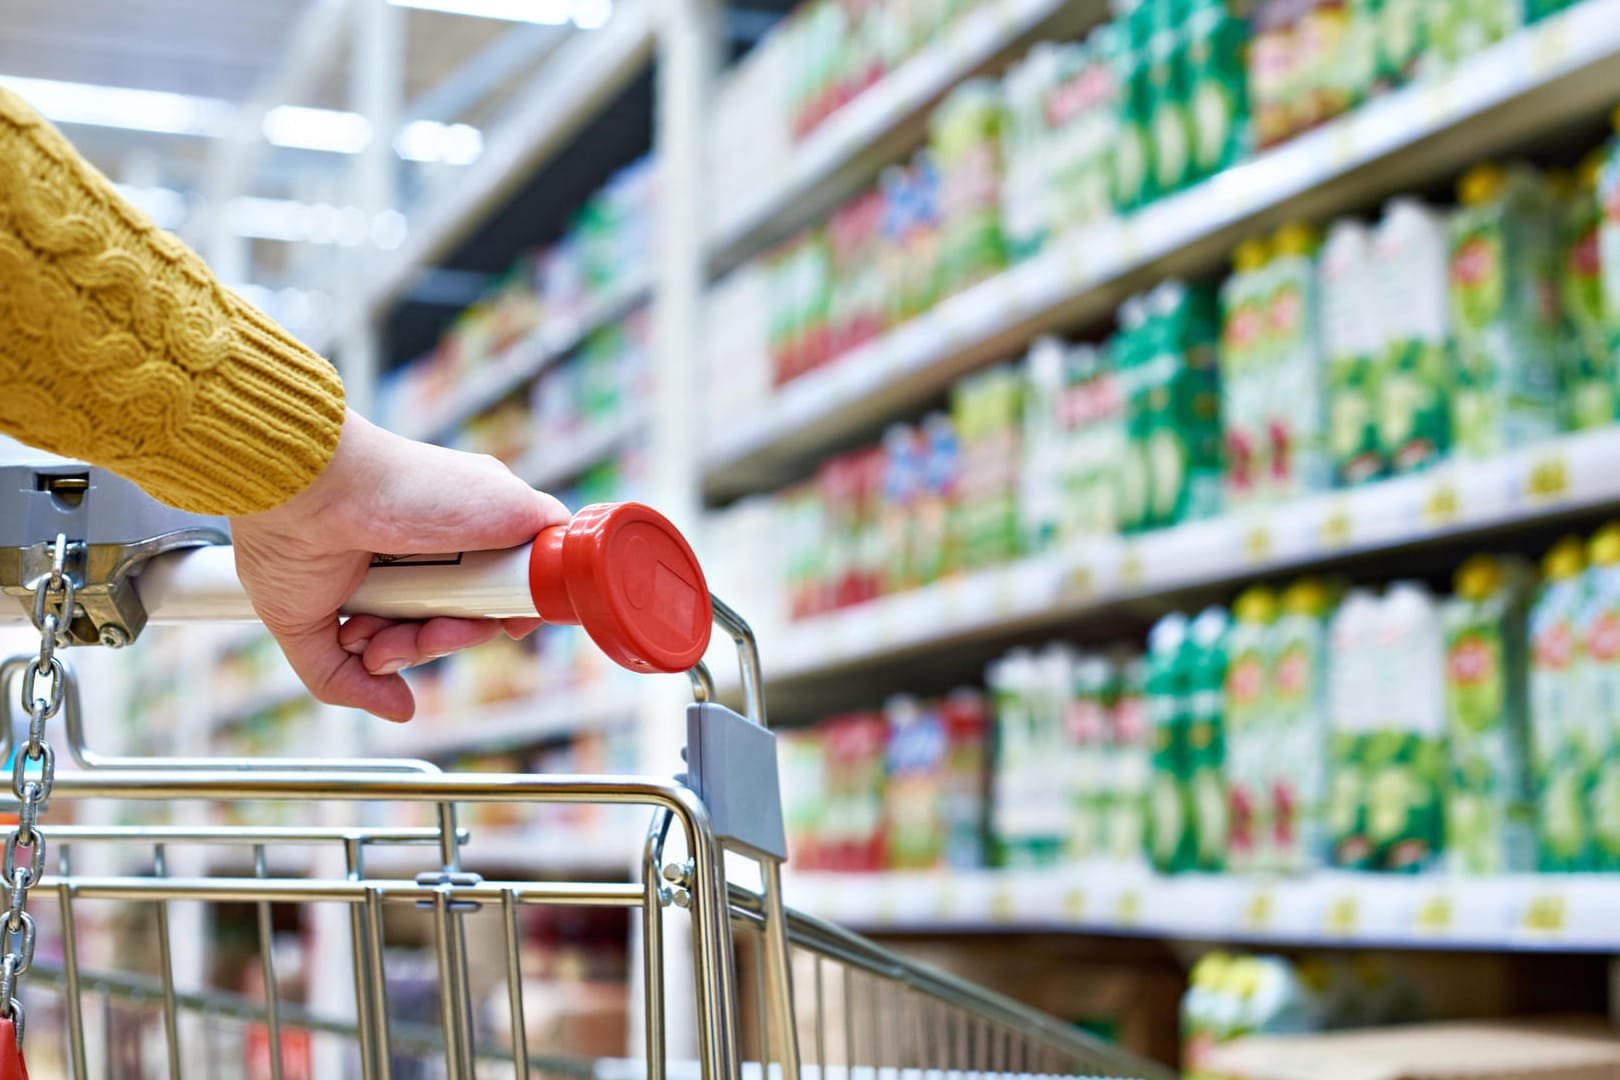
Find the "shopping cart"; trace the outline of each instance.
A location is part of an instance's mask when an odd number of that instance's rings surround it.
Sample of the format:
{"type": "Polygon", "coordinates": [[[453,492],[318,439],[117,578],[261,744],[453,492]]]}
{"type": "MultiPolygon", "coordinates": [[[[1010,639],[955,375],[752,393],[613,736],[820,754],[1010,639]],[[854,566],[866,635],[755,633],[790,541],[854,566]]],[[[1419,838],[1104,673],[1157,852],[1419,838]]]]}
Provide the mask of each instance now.
{"type": "MultiPolygon", "coordinates": [[[[1169,1074],[1018,1003],[897,955],[859,936],[782,906],[781,872],[785,851],[773,736],[766,727],[759,659],[747,624],[710,595],[689,546],[661,516],[634,504],[592,507],[516,551],[379,559],[354,600],[354,610],[401,617],[441,614],[531,616],[580,625],[617,662],[640,671],[690,672],[685,772],[679,777],[448,774],[423,761],[112,757],[88,746],[79,687],[59,644],[128,645],[148,622],[249,619],[221,522],[168,511],[102,470],[65,466],[0,469],[0,585],[20,600],[10,619],[41,627],[40,649],[0,665],[0,689],[23,709],[4,724],[19,818],[3,848],[5,907],[0,913],[0,1035],[10,1023],[43,1074],[47,1055],[71,1076],[248,1076],[240,1051],[217,1057],[220,1031],[257,1032],[264,1076],[311,1075],[290,1033],[321,1042],[336,1068],[315,1066],[315,1075],[634,1078],[828,1075],[925,1078],[987,1075],[1160,1077],[1169,1074]],[[533,906],[622,908],[638,931],[639,1059],[580,1060],[550,1052],[527,1035],[519,915],[533,906]],[[463,868],[458,806],[482,803],[631,805],[651,812],[635,881],[487,880],[463,868]],[[68,799],[174,803],[176,820],[201,819],[208,801],[284,804],[407,802],[432,807],[433,827],[228,827],[50,825],[68,799]],[[256,914],[262,996],[177,985],[173,912],[194,903],[248,905],[256,914]],[[283,998],[273,946],[272,911],[296,903],[342,913],[353,1008],[325,1014],[283,998]],[[430,922],[437,1016],[403,1015],[392,1000],[387,914],[403,908],[430,922]],[[104,901],[132,903],[151,917],[148,955],[91,964],[82,941],[85,909],[104,901]],[[702,660],[713,621],[736,643],[746,707],[743,716],[719,704],[702,660]],[[167,854],[184,844],[237,848],[242,868],[215,874],[172,874],[167,854]],[[668,1019],[665,967],[678,952],[691,963],[690,1019],[668,1019]],[[381,852],[420,851],[420,874],[383,877],[367,871],[381,852]],[[144,868],[85,872],[105,848],[143,853],[144,868]],[[60,925],[60,964],[34,958],[36,925],[60,925]],[[469,938],[496,941],[504,971],[469,965],[469,938]],[[506,1010],[499,1026],[473,1007],[503,982],[506,1010]],[[283,852],[327,851],[316,869],[281,870],[283,852]],[[73,767],[58,770],[45,724],[56,717],[73,767]],[[727,875],[739,858],[758,866],[757,883],[741,884],[727,875]]],[[[24,1075],[20,1051],[0,1054],[0,1079],[24,1075]]]]}

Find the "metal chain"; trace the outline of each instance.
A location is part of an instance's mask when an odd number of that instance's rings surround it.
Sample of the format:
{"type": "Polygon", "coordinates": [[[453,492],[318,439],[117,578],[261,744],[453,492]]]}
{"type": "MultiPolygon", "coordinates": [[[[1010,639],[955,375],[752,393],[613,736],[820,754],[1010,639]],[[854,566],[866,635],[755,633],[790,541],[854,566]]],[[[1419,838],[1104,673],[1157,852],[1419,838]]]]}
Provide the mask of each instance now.
{"type": "Polygon", "coordinates": [[[13,752],[12,791],[19,803],[18,822],[6,837],[0,862],[8,907],[0,921],[0,1018],[12,1020],[19,1049],[24,1038],[25,1012],[18,996],[20,979],[31,968],[35,946],[35,923],[26,910],[28,891],[44,876],[46,842],[37,826],[39,814],[50,795],[54,778],[55,752],[45,738],[45,724],[61,710],[68,676],[55,650],[65,641],[66,626],[72,619],[76,601],[74,580],[65,571],[67,538],[59,533],[53,543],[51,571],[36,586],[32,621],[41,634],[38,660],[23,672],[21,702],[29,717],[28,741],[13,752]],[[49,688],[41,692],[39,678],[50,678],[49,688]]]}

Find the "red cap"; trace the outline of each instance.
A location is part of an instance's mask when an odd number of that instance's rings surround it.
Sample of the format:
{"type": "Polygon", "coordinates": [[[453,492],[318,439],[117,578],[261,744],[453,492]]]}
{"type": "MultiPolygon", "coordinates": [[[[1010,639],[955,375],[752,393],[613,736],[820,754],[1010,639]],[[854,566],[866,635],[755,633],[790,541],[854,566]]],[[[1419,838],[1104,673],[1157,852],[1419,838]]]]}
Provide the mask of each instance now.
{"type": "Polygon", "coordinates": [[[704,575],[689,544],[667,519],[643,504],[628,502],[587,506],[566,525],[546,529],[536,538],[530,558],[529,581],[538,614],[549,623],[579,623],[606,655],[624,667],[638,671],[679,672],[693,667],[706,653],[712,628],[712,607],[704,575]]]}

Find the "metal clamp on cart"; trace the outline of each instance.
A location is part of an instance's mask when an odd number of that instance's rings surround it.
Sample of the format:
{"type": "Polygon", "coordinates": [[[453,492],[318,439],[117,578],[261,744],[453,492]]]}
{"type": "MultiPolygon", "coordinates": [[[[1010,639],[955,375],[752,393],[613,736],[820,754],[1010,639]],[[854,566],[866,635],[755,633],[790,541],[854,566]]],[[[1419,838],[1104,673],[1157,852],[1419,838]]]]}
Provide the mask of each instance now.
{"type": "Polygon", "coordinates": [[[20,817],[3,848],[8,907],[0,920],[0,1079],[23,1076],[25,1003],[36,994],[60,998],[72,1076],[97,1075],[85,1021],[104,1003],[147,1000],[161,1005],[168,1076],[183,1073],[182,1019],[191,1014],[231,1017],[268,1027],[271,1076],[284,1076],[280,1032],[293,1026],[348,1041],[362,1077],[392,1077],[403,1060],[435,1058],[454,1080],[470,1080],[494,1060],[523,1078],[538,1072],[603,1076],[606,1065],[563,1061],[527,1039],[517,912],[530,905],[618,907],[639,913],[646,1057],[625,1074],[661,1079],[680,1063],[666,1060],[664,909],[675,905],[690,914],[697,1062],[703,1077],[736,1079],[753,1060],[795,1077],[805,1065],[1061,1075],[1159,1076],[1162,1072],[1007,999],[903,959],[864,939],[783,907],[780,870],[786,856],[774,737],[767,728],[758,656],[747,622],[711,595],[687,541],[656,511],[631,503],[591,506],[518,550],[378,558],[352,603],[352,611],[396,617],[537,615],[549,622],[578,624],[608,656],[632,671],[689,673],[697,701],[687,711],[686,772],[679,778],[444,774],[422,761],[108,757],[87,747],[77,685],[59,650],[68,644],[128,645],[150,623],[253,618],[234,575],[223,523],[168,511],[99,469],[68,468],[0,470],[0,584],[18,600],[10,619],[40,628],[40,648],[0,668],[5,693],[20,693],[29,728],[7,734],[20,817]],[[466,802],[630,804],[653,810],[638,883],[491,881],[462,869],[455,805],[466,802]],[[438,826],[426,830],[50,826],[42,812],[46,798],[199,803],[207,799],[296,804],[381,800],[435,806],[438,826]],[[280,998],[272,956],[270,906],[285,903],[338,905],[348,912],[354,977],[352,1017],[322,1016],[280,998]],[[256,905],[266,999],[176,988],[167,917],[175,900],[256,905]],[[430,909],[439,980],[439,1024],[405,1024],[389,1006],[384,909],[399,904],[430,909]],[[87,968],[77,946],[78,907],[95,900],[133,901],[157,913],[159,977],[87,968]],[[466,946],[472,922],[493,922],[505,949],[510,1038],[477,1030],[466,946]],[[169,877],[162,846],[187,842],[238,845],[252,852],[253,876],[169,877]],[[702,659],[716,623],[736,642],[746,700],[745,716],[716,703],[702,659]],[[73,852],[91,845],[147,847],[154,853],[152,875],[87,876],[74,872],[73,852]],[[277,876],[266,853],[288,844],[342,846],[345,873],[332,877],[277,876]],[[368,875],[366,851],[402,843],[431,845],[431,867],[412,880],[368,875]],[[32,895],[53,897],[64,943],[61,965],[35,963],[32,895]],[[726,852],[754,859],[761,871],[757,892],[727,880],[726,852]],[[57,771],[46,723],[62,713],[74,768],[57,771]],[[754,936],[753,970],[739,969],[733,943],[738,933],[754,936]],[[666,855],[673,833],[683,852],[666,855]]]}

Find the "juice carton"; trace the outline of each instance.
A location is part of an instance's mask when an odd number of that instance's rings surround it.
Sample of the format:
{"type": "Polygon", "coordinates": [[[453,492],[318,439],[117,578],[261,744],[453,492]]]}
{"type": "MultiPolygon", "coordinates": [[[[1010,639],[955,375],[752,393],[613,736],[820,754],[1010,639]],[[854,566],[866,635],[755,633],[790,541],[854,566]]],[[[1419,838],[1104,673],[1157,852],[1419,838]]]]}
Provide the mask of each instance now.
{"type": "Polygon", "coordinates": [[[891,698],[884,710],[888,725],[887,756],[887,781],[884,791],[884,811],[887,827],[887,868],[895,870],[931,870],[943,865],[947,835],[945,798],[947,778],[948,748],[946,733],[939,713],[908,694],[891,698]]]}
{"type": "Polygon", "coordinates": [[[960,380],[952,389],[952,418],[962,449],[960,504],[964,567],[971,569],[997,564],[1013,557],[1019,552],[1020,523],[1018,514],[1020,409],[1024,383],[1018,371],[1007,364],[960,380]]]}
{"type": "Polygon", "coordinates": [[[1375,0],[1374,19],[1378,68],[1380,83],[1390,86],[1400,86],[1416,75],[1420,63],[1428,51],[1427,22],[1424,16],[1425,0],[1375,0]]]}
{"type": "Polygon", "coordinates": [[[911,565],[910,553],[914,550],[914,532],[918,499],[922,484],[926,445],[919,431],[909,425],[895,424],[886,429],[882,442],[885,464],[882,500],[880,510],[885,558],[881,588],[884,593],[898,592],[917,586],[920,576],[917,568],[911,565]]]}
{"type": "Polygon", "coordinates": [[[1226,788],[1226,750],[1224,709],[1230,617],[1224,608],[1210,607],[1199,613],[1189,627],[1189,639],[1194,650],[1190,671],[1187,741],[1187,766],[1195,845],[1195,868],[1203,872],[1224,870],[1230,829],[1226,788]]]}
{"type": "Polygon", "coordinates": [[[1586,744],[1587,728],[1580,715],[1583,709],[1581,640],[1577,632],[1587,584],[1583,574],[1584,550],[1579,538],[1569,537],[1556,544],[1543,561],[1542,581],[1529,615],[1531,662],[1529,684],[1532,780],[1536,796],[1538,869],[1545,871],[1585,870],[1591,866],[1591,830],[1587,815],[1590,749],[1586,744]]]}
{"type": "Polygon", "coordinates": [[[1449,450],[1449,314],[1447,296],[1448,237],[1444,216],[1411,198],[1396,198],[1389,203],[1374,238],[1374,282],[1384,318],[1386,338],[1379,361],[1379,441],[1384,454],[1396,472],[1413,471],[1438,461],[1449,450]]]}
{"type": "Polygon", "coordinates": [[[911,536],[912,547],[907,559],[913,580],[920,584],[928,584],[962,566],[961,528],[958,522],[963,456],[957,431],[949,416],[936,413],[926,416],[922,424],[923,456],[920,487],[916,496],[911,536]]]}
{"type": "Polygon", "coordinates": [[[1371,234],[1362,223],[1341,219],[1327,233],[1320,258],[1322,344],[1328,367],[1329,444],[1335,479],[1341,485],[1356,485],[1384,474],[1386,463],[1379,444],[1377,362],[1385,337],[1375,286],[1371,234]]]}
{"type": "Polygon", "coordinates": [[[1326,386],[1327,374],[1321,350],[1319,277],[1315,234],[1298,223],[1282,226],[1271,240],[1273,253],[1267,276],[1266,365],[1268,450],[1265,456],[1270,467],[1263,484],[1275,498],[1292,499],[1305,492],[1329,488],[1332,473],[1327,446],[1326,386]]]}
{"type": "Polygon", "coordinates": [[[884,811],[885,752],[888,726],[881,712],[862,712],[834,718],[825,725],[827,800],[823,815],[822,835],[826,869],[847,871],[873,871],[883,869],[886,863],[884,811]]]}
{"type": "Polygon", "coordinates": [[[778,732],[782,773],[783,814],[790,859],[797,870],[813,870],[823,865],[824,857],[820,849],[823,837],[823,819],[828,797],[824,740],[822,732],[811,730],[778,732]]]}
{"type": "Polygon", "coordinates": [[[1003,174],[1000,189],[1000,212],[1004,237],[1010,258],[1016,261],[1035,253],[1056,229],[1058,192],[1053,183],[1055,140],[1048,114],[1048,97],[1058,83],[1062,55],[1069,46],[1044,41],[1036,44],[1024,58],[1013,65],[1001,80],[1005,115],[1001,131],[1003,174]]]}
{"type": "Polygon", "coordinates": [[[1594,869],[1609,871],[1620,869],[1620,526],[1612,523],[1597,531],[1588,547],[1587,596],[1577,631],[1581,651],[1583,692],[1579,723],[1587,730],[1584,741],[1593,754],[1586,812],[1591,826],[1594,869]]]}
{"type": "Polygon", "coordinates": [[[1105,835],[1105,817],[1108,800],[1108,761],[1109,711],[1112,679],[1108,662],[1101,656],[1087,655],[1073,658],[1071,669],[1073,689],[1064,720],[1070,749],[1073,812],[1065,855],[1071,861],[1085,860],[1100,853],[1105,835]]]}
{"type": "Polygon", "coordinates": [[[1581,163],[1566,214],[1560,283],[1564,314],[1574,331],[1575,353],[1566,394],[1569,411],[1565,421],[1573,431],[1606,426],[1617,417],[1616,368],[1606,319],[1601,241],[1603,214],[1596,192],[1603,162],[1600,152],[1594,152],[1581,163]]]}
{"type": "MultiPolygon", "coordinates": [[[[1122,134],[1121,89],[1109,50],[1109,35],[1100,26],[1088,36],[1082,48],[1072,49],[1064,54],[1063,79],[1056,92],[1071,109],[1057,110],[1058,117],[1074,114],[1055,134],[1058,146],[1054,170],[1059,201],[1059,227],[1083,226],[1111,217],[1114,211],[1113,188],[1113,154],[1122,134]]],[[[1048,99],[1054,107],[1058,99],[1048,99]]]]}
{"type": "Polygon", "coordinates": [[[1113,696],[1110,714],[1109,767],[1110,794],[1106,822],[1106,853],[1112,860],[1123,863],[1141,862],[1147,850],[1147,810],[1153,763],[1153,733],[1149,721],[1146,694],[1146,666],[1142,657],[1112,658],[1113,696]]]}
{"type": "Polygon", "coordinates": [[[1144,7],[1147,24],[1147,56],[1148,110],[1154,193],[1161,195],[1180,190],[1193,176],[1193,137],[1189,104],[1185,17],[1189,0],[1148,0],[1144,7]]]}
{"type": "Polygon", "coordinates": [[[1244,156],[1249,145],[1247,89],[1244,55],[1247,33],[1246,23],[1233,12],[1229,0],[1189,0],[1184,15],[1186,77],[1192,137],[1190,173],[1195,178],[1206,177],[1228,167],[1244,156]]]}
{"type": "Polygon", "coordinates": [[[1359,105],[1390,86],[1381,71],[1379,52],[1379,21],[1384,0],[1347,0],[1348,13],[1338,68],[1340,87],[1346,109],[1359,105]]]}
{"type": "Polygon", "coordinates": [[[1197,860],[1197,845],[1189,767],[1190,690],[1193,647],[1188,618],[1177,612],[1161,618],[1149,633],[1145,672],[1147,714],[1153,737],[1152,767],[1147,808],[1148,856],[1153,869],[1161,873],[1176,873],[1194,868],[1197,860]]]}
{"type": "Polygon", "coordinates": [[[1141,457],[1148,469],[1148,528],[1213,517],[1220,510],[1221,460],[1216,305],[1211,291],[1169,279],[1148,294],[1148,321],[1142,332],[1140,369],[1128,407],[1130,437],[1142,440],[1141,457]]]}
{"type": "Polygon", "coordinates": [[[942,247],[943,293],[953,293],[998,271],[1006,264],[1006,247],[1001,231],[999,183],[1001,173],[1000,142],[1004,113],[999,85],[990,79],[975,79],[958,85],[930,116],[930,147],[939,178],[940,216],[943,224],[942,247]]]}
{"type": "Polygon", "coordinates": [[[1183,1052],[1181,1066],[1183,1075],[1189,1080],[1219,1080],[1219,1074],[1212,1071],[1210,1058],[1214,1048],[1224,1041],[1223,1033],[1217,1030],[1218,1001],[1223,993],[1228,971],[1234,960],[1224,952],[1212,951],[1201,957],[1189,972],[1188,989],[1182,997],[1180,1015],[1183,1052]]]}
{"type": "Polygon", "coordinates": [[[1347,0],[1310,0],[1298,23],[1298,34],[1301,44],[1298,62],[1309,100],[1307,111],[1311,124],[1319,123],[1342,114],[1352,102],[1344,71],[1344,54],[1351,23],[1351,11],[1347,0]]]}
{"type": "Polygon", "coordinates": [[[1100,55],[1110,63],[1118,91],[1118,136],[1111,155],[1111,189],[1114,208],[1121,211],[1131,210],[1151,200],[1155,193],[1150,130],[1151,102],[1147,43],[1150,36],[1148,4],[1143,0],[1124,0],[1115,8],[1118,13],[1112,22],[1099,29],[1097,43],[1100,55]]]}
{"type": "Polygon", "coordinates": [[[1070,350],[1066,358],[1063,457],[1060,473],[1063,495],[1060,533],[1065,536],[1115,534],[1120,528],[1120,464],[1126,449],[1126,423],[1122,381],[1114,367],[1112,351],[1081,343],[1070,350]]]}
{"type": "Polygon", "coordinates": [[[1443,785],[1445,728],[1444,637],[1438,605],[1432,594],[1419,583],[1397,582],[1390,587],[1380,607],[1376,629],[1382,723],[1369,735],[1363,766],[1367,774],[1368,835],[1381,869],[1405,873],[1432,868],[1443,850],[1443,785]]]}
{"type": "Polygon", "coordinates": [[[954,869],[978,869],[986,864],[986,819],[989,767],[991,713],[987,697],[978,690],[962,689],[948,694],[938,706],[946,737],[945,819],[946,831],[944,865],[954,869]]]}
{"type": "Polygon", "coordinates": [[[995,714],[995,765],[992,795],[991,826],[998,866],[1025,867],[1056,864],[1063,850],[1069,825],[1069,809],[1063,713],[1068,690],[1068,673],[1047,656],[1038,657],[1026,650],[1015,650],[989,666],[986,675],[995,714]]]}
{"type": "Polygon", "coordinates": [[[1066,488],[1066,471],[1069,467],[1068,396],[1068,350],[1062,342],[1048,336],[1035,340],[1022,365],[1023,384],[1019,452],[1017,507],[1021,548],[1028,553],[1042,551],[1062,536],[1065,505],[1071,493],[1066,488]]]}
{"type": "Polygon", "coordinates": [[[1611,125],[1618,135],[1610,138],[1600,152],[1602,159],[1598,174],[1596,188],[1600,215],[1598,259],[1606,342],[1611,354],[1620,340],[1620,107],[1611,116],[1611,125]]]}
{"type": "Polygon", "coordinates": [[[1275,729],[1271,687],[1273,627],[1277,612],[1276,594],[1262,587],[1252,587],[1241,594],[1234,605],[1228,644],[1229,658],[1225,683],[1226,786],[1229,810],[1228,869],[1238,873],[1272,865],[1271,841],[1274,831],[1269,769],[1275,729]]]}
{"type": "Polygon", "coordinates": [[[1331,754],[1329,768],[1330,789],[1327,812],[1335,866],[1364,870],[1375,865],[1375,853],[1368,830],[1368,773],[1366,767],[1367,742],[1380,716],[1382,699],[1377,641],[1379,602],[1366,590],[1351,590],[1331,620],[1328,633],[1333,661],[1329,671],[1328,697],[1330,710],[1331,754]]]}
{"type": "Polygon", "coordinates": [[[1428,0],[1424,6],[1427,19],[1426,31],[1429,53],[1425,60],[1437,68],[1450,67],[1475,54],[1489,45],[1501,40],[1523,24],[1522,0],[1428,0]]]}
{"type": "Polygon", "coordinates": [[[1328,795],[1328,764],[1331,753],[1329,724],[1329,620],[1335,605],[1335,591],[1317,579],[1302,579],[1283,592],[1268,649],[1270,657],[1271,732],[1266,763],[1272,831],[1269,842],[1275,867],[1290,871],[1320,866],[1328,861],[1330,847],[1325,818],[1328,795]]]}
{"type": "Polygon", "coordinates": [[[1526,170],[1481,165],[1469,171],[1458,186],[1462,204],[1451,223],[1450,304],[1458,355],[1452,399],[1452,437],[1459,451],[1470,456],[1486,456],[1548,436],[1559,429],[1562,369],[1569,344],[1558,302],[1559,226],[1557,206],[1538,177],[1526,170]]]}
{"type": "Polygon", "coordinates": [[[1269,288],[1267,269],[1269,252],[1263,240],[1251,239],[1239,245],[1234,256],[1234,270],[1220,289],[1221,331],[1219,350],[1222,419],[1225,431],[1225,502],[1228,507],[1238,507],[1260,499],[1270,470],[1269,451],[1271,443],[1267,423],[1267,387],[1269,371],[1266,329],[1269,288]]]}
{"type": "Polygon", "coordinates": [[[1534,868],[1533,806],[1529,790],[1526,615],[1528,604],[1528,574],[1520,565],[1483,555],[1466,561],[1457,573],[1454,596],[1444,604],[1448,749],[1449,763],[1445,812],[1446,864],[1454,873],[1481,874],[1524,872],[1534,868]]]}
{"type": "Polygon", "coordinates": [[[1118,329],[1108,345],[1113,367],[1118,376],[1123,405],[1126,444],[1119,463],[1118,488],[1119,528],[1124,532],[1140,531],[1151,526],[1153,498],[1149,448],[1155,413],[1152,407],[1152,389],[1148,381],[1152,369],[1146,364],[1150,355],[1147,337],[1150,309],[1146,295],[1137,295],[1125,300],[1118,312],[1118,329]]]}
{"type": "Polygon", "coordinates": [[[1298,4],[1291,0],[1261,0],[1254,12],[1248,59],[1248,97],[1253,116],[1254,141],[1258,148],[1266,149],[1288,138],[1303,127],[1301,97],[1296,88],[1296,57],[1298,50],[1296,28],[1298,4]]]}

